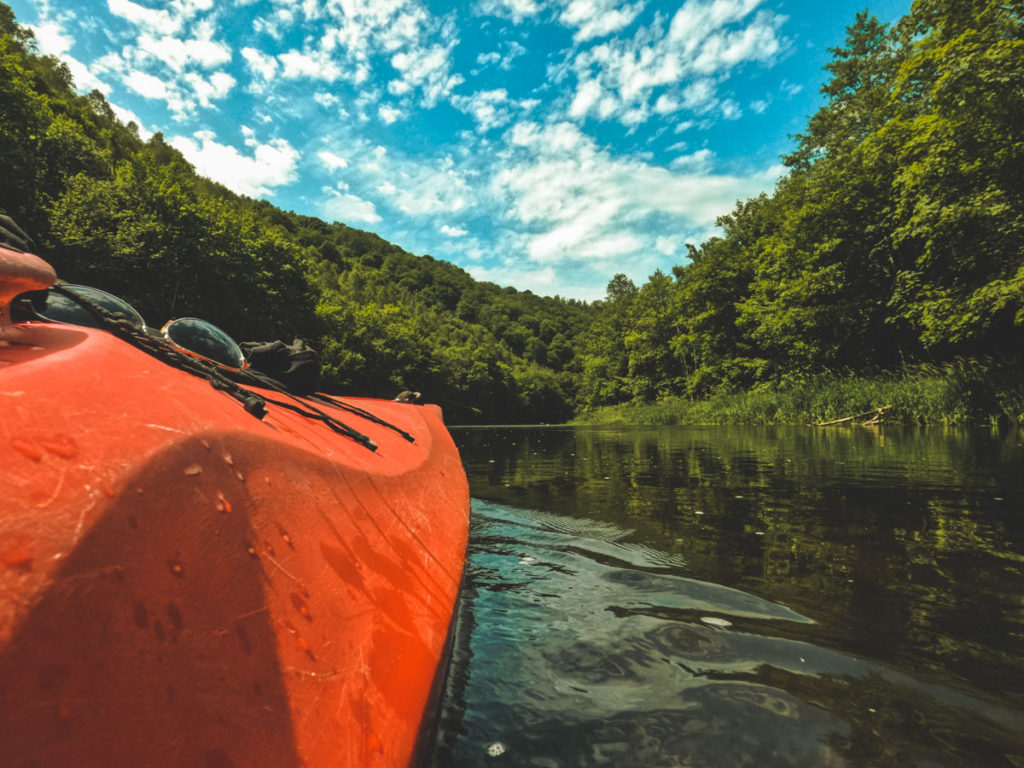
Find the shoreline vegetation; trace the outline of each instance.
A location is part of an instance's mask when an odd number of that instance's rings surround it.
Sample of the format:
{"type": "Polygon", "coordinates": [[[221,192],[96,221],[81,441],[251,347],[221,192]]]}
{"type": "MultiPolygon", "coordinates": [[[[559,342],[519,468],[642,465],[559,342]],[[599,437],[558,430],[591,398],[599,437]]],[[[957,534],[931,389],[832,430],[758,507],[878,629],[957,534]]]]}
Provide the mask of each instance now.
{"type": "Polygon", "coordinates": [[[845,424],[881,423],[938,426],[1003,426],[1024,424],[1024,382],[1015,368],[990,361],[961,360],[941,365],[922,365],[899,372],[873,375],[824,375],[783,386],[722,394],[698,401],[673,396],[651,403],[629,403],[599,407],[581,414],[568,422],[573,425],[789,425],[841,426],[825,423],[859,415],[845,424]],[[883,407],[881,416],[874,412],[883,407]]]}

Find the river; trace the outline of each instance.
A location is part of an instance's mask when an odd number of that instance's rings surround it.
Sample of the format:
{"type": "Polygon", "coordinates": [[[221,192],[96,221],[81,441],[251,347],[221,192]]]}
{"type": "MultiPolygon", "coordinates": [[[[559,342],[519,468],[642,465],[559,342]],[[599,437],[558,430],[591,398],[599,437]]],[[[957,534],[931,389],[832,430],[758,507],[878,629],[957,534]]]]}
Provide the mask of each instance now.
{"type": "Polygon", "coordinates": [[[1024,768],[1024,448],[1021,435],[903,428],[454,428],[473,495],[470,549],[434,750],[426,761],[432,766],[723,766],[1004,766],[1024,768]]]}

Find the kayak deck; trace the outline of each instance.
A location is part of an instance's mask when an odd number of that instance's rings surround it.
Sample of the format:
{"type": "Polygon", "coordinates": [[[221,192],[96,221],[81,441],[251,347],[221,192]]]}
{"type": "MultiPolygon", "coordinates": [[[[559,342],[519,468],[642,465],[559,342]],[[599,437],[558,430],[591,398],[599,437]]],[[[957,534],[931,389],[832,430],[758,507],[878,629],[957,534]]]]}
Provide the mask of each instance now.
{"type": "Polygon", "coordinates": [[[318,404],[375,441],[375,452],[309,418],[274,405],[261,421],[202,379],[173,368],[105,332],[80,327],[25,323],[15,343],[0,343],[0,478],[6,503],[0,508],[0,732],[4,733],[5,765],[383,766],[408,764],[442,654],[461,576],[468,530],[468,489],[461,462],[436,407],[344,398],[413,435],[414,443],[382,425],[318,404]]]}

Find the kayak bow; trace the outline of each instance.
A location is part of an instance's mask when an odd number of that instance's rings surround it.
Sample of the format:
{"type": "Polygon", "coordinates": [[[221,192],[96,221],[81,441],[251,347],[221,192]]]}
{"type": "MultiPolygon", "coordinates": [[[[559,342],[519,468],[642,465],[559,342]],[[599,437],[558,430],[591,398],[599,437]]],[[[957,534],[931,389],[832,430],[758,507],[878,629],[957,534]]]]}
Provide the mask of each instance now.
{"type": "Polygon", "coordinates": [[[0,597],[0,731],[4,766],[396,766],[409,764],[442,660],[466,551],[469,491],[459,457],[436,406],[339,397],[412,435],[413,443],[388,427],[324,403],[316,407],[358,427],[378,447],[375,451],[293,410],[268,403],[265,418],[253,418],[235,398],[103,330],[41,322],[13,323],[7,311],[13,295],[52,283],[52,269],[35,257],[0,248],[0,597]]]}

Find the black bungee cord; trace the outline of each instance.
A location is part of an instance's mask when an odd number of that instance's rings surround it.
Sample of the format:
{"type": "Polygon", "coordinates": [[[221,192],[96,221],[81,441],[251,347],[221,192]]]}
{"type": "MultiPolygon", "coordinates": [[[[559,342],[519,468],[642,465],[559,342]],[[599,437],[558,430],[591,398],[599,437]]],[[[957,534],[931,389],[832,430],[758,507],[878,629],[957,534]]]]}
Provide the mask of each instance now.
{"type": "MultiPolygon", "coordinates": [[[[160,337],[151,336],[121,314],[112,312],[67,288],[63,281],[57,281],[50,289],[74,301],[96,317],[102,328],[167,364],[204,379],[215,389],[225,392],[241,403],[246,412],[261,420],[267,415],[266,403],[270,403],[326,424],[332,430],[357,442],[373,452],[379,447],[371,438],[337,419],[291,394],[274,380],[245,370],[227,370],[178,349],[160,337]],[[271,389],[294,399],[304,407],[262,396],[240,385],[232,378],[243,380],[246,384],[271,389]]],[[[396,431],[412,443],[415,439],[408,433],[360,408],[340,403],[324,396],[333,405],[396,431]]]]}

